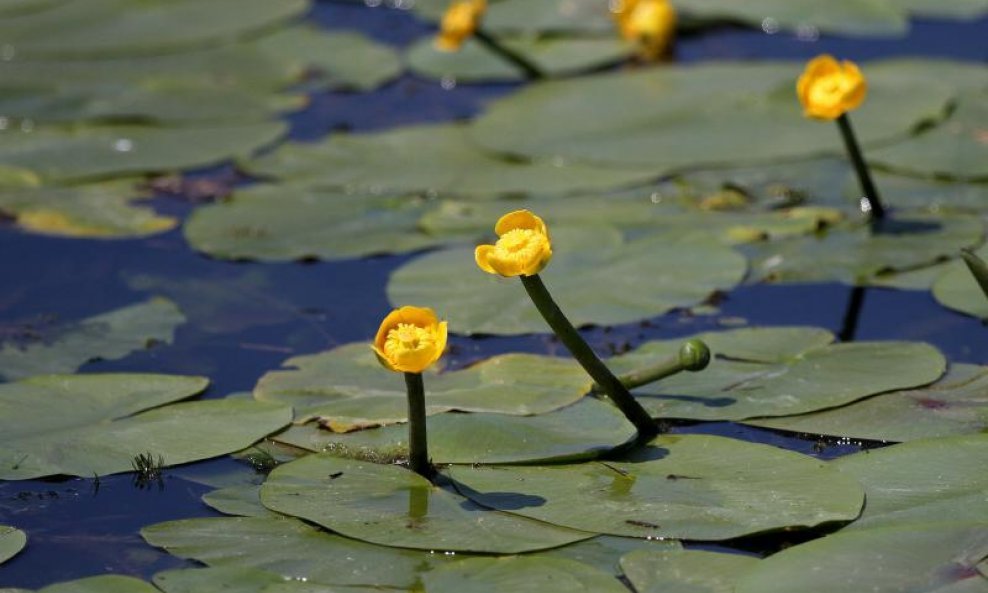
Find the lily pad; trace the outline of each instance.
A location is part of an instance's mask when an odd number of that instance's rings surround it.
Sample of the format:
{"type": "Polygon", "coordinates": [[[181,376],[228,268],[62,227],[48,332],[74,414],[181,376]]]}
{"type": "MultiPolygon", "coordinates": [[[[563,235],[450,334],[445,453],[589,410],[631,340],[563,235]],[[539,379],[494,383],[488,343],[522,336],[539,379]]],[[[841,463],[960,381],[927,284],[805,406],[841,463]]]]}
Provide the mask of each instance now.
{"type": "Polygon", "coordinates": [[[280,516],[265,508],[261,503],[259,494],[260,484],[255,485],[242,485],[220,488],[207,493],[202,498],[204,503],[222,513],[228,515],[244,517],[275,517],[280,516]]]}
{"type": "Polygon", "coordinates": [[[124,174],[163,171],[214,164],[238,156],[244,156],[280,137],[287,127],[281,122],[166,128],[126,125],[83,126],[72,128],[37,127],[27,131],[11,129],[0,133],[0,164],[28,169],[37,173],[46,181],[76,181],[124,174]]]}
{"type": "Polygon", "coordinates": [[[35,593],[160,593],[160,591],[149,583],[133,577],[109,574],[90,577],[58,583],[39,589],[35,593]]]}
{"type": "Polygon", "coordinates": [[[596,537],[552,550],[536,553],[540,555],[571,559],[594,567],[617,576],[622,574],[619,563],[621,557],[636,550],[651,551],[682,549],[682,544],[674,540],[645,540],[634,538],[601,535],[596,537]]]}
{"type": "Polygon", "coordinates": [[[270,475],[261,490],[262,503],[271,510],[312,521],[345,536],[385,546],[461,552],[516,553],[552,548],[589,538],[592,534],[529,520],[522,517],[482,508],[453,493],[433,485],[428,480],[405,468],[337,458],[324,454],[314,454],[278,467],[270,475]]]}
{"type": "MultiPolygon", "coordinates": [[[[934,282],[932,287],[933,295],[940,304],[951,309],[965,314],[983,319],[988,318],[988,299],[969,269],[962,261],[957,261],[946,266],[934,282]]],[[[988,249],[982,248],[974,253],[983,260],[988,254],[988,249]]]]}
{"type": "MultiPolygon", "coordinates": [[[[531,86],[495,103],[473,126],[474,137],[484,146],[495,151],[532,157],[553,158],[618,166],[653,166],[656,173],[708,166],[762,162],[825,154],[842,154],[839,135],[833,126],[803,118],[793,88],[800,69],[790,62],[700,64],[604,74],[531,86]],[[773,142],[753,143],[750,138],[771,137],[773,142]]],[[[869,99],[853,116],[859,140],[866,145],[900,139],[920,123],[941,116],[956,91],[951,85],[929,85],[921,81],[936,78],[936,64],[930,63],[925,79],[917,79],[917,61],[873,63],[868,66],[869,99]]]]}
{"type": "MultiPolygon", "coordinates": [[[[656,316],[675,308],[698,304],[715,291],[730,289],[744,277],[746,265],[745,259],[731,249],[702,240],[663,235],[628,241],[613,227],[586,225],[579,228],[552,227],[550,220],[554,257],[542,276],[564,312],[575,325],[626,323],[656,316]]],[[[404,265],[393,272],[387,287],[388,298],[393,303],[426,302],[447,316],[451,330],[456,333],[510,334],[544,332],[549,329],[517,280],[500,278],[485,274],[477,268],[471,248],[456,248],[429,254],[404,265]]]]}
{"type": "MultiPolygon", "coordinates": [[[[929,384],[939,378],[946,370],[946,360],[936,347],[920,342],[856,342],[835,344],[803,342],[825,337],[810,328],[745,328],[726,332],[698,334],[698,338],[707,341],[715,356],[704,372],[682,374],[633,390],[634,395],[653,416],[707,420],[735,420],[757,417],[791,415],[838,406],[875,394],[929,384]],[[746,349],[756,348],[755,357],[746,349]]],[[[619,374],[635,371],[675,354],[683,341],[678,339],[647,342],[632,352],[609,359],[608,365],[619,374]]]]}
{"type": "Polygon", "coordinates": [[[847,406],[796,416],[747,421],[746,424],[791,431],[885,441],[908,441],[924,438],[984,432],[988,429],[988,367],[953,363],[946,375],[935,383],[925,388],[893,392],[866,399],[847,406]]]}
{"type": "Polygon", "coordinates": [[[647,447],[632,451],[628,460],[541,467],[478,467],[452,466],[447,470],[463,492],[478,503],[542,521],[591,532],[646,538],[670,538],[720,540],[779,529],[851,520],[859,514],[864,494],[855,480],[810,457],[764,445],[705,435],[658,436],[647,447]]]}
{"type": "Polygon", "coordinates": [[[309,258],[336,260],[378,254],[412,251],[435,245],[440,241],[420,231],[416,225],[425,207],[423,201],[392,196],[353,195],[340,190],[327,190],[295,185],[265,185],[239,191],[228,201],[198,208],[189,219],[184,230],[186,238],[193,247],[212,256],[227,259],[253,259],[265,261],[279,261],[309,258]]]}
{"type": "Polygon", "coordinates": [[[135,202],[143,193],[128,182],[109,182],[79,186],[9,189],[0,189],[0,211],[14,218],[19,227],[32,232],[58,236],[97,238],[122,238],[143,237],[171,230],[178,224],[174,217],[158,215],[152,208],[139,206],[135,202]]]}
{"type": "Polygon", "coordinates": [[[637,550],[623,556],[620,562],[623,573],[638,593],[733,593],[735,584],[739,577],[749,571],[760,562],[757,558],[735,554],[716,553],[699,550],[637,550]]]}
{"type": "Polygon", "coordinates": [[[425,589],[431,593],[497,593],[507,591],[522,593],[627,593],[627,588],[611,574],[573,560],[526,555],[520,556],[471,558],[448,564],[424,575],[423,582],[425,589]]]}
{"type": "Polygon", "coordinates": [[[988,482],[988,478],[982,470],[988,458],[988,435],[980,434],[919,440],[886,448],[857,453],[831,462],[841,472],[857,479],[865,489],[868,502],[860,518],[846,529],[866,529],[948,521],[982,522],[988,509],[988,500],[984,495],[988,482]]]}
{"type": "Polygon", "coordinates": [[[656,176],[653,172],[641,169],[625,171],[582,165],[553,162],[508,160],[481,151],[470,140],[464,126],[456,124],[435,124],[405,127],[376,133],[334,135],[324,141],[308,144],[287,144],[272,152],[245,164],[246,169],[254,175],[304,181],[311,186],[344,189],[351,193],[413,192],[420,191],[438,195],[458,195],[476,197],[530,194],[560,194],[595,191],[641,183],[656,176]]]}
{"type": "MultiPolygon", "coordinates": [[[[506,33],[546,34],[551,33],[594,33],[609,34],[615,31],[614,24],[606,4],[597,0],[548,0],[537,2],[530,2],[526,0],[492,0],[484,16],[483,25],[484,30],[506,33]]],[[[432,21],[438,21],[449,4],[448,0],[419,0],[412,6],[417,15],[432,21]]]]}
{"type": "MultiPolygon", "coordinates": [[[[534,416],[507,416],[500,414],[441,414],[430,417],[427,422],[430,458],[437,463],[520,463],[587,459],[596,457],[627,442],[635,436],[635,428],[613,406],[592,398],[586,398],[578,403],[559,410],[534,416]]],[[[276,436],[277,441],[315,451],[331,451],[339,455],[359,454],[363,451],[407,451],[408,427],[401,425],[337,434],[310,424],[295,427],[276,436]]]]}
{"type": "MultiPolygon", "coordinates": [[[[296,370],[271,371],[262,377],[255,388],[255,397],[260,400],[293,405],[297,424],[317,419],[341,431],[363,426],[400,422],[407,418],[407,391],[400,376],[382,369],[368,343],[357,343],[339,347],[327,352],[288,359],[283,365],[296,370]]],[[[434,371],[425,373],[427,413],[433,414],[453,410],[523,415],[543,413],[560,408],[578,400],[591,389],[592,381],[575,361],[533,354],[511,353],[490,358],[465,369],[438,373],[434,371]]]]}
{"type": "Polygon", "coordinates": [[[260,569],[277,575],[284,579],[302,580],[319,584],[350,586],[358,585],[403,588],[413,586],[420,573],[450,561],[451,557],[440,554],[378,546],[328,533],[296,520],[288,518],[236,518],[179,519],[142,528],[141,534],[149,544],[164,548],[178,557],[193,559],[214,567],[239,567],[260,569]]]}
{"type": "Polygon", "coordinates": [[[735,588],[735,593],[780,593],[792,591],[792,583],[799,583],[799,590],[804,593],[832,593],[836,591],[868,591],[876,593],[899,593],[905,591],[936,593],[983,593],[988,591],[988,580],[980,577],[974,566],[988,554],[988,523],[949,524],[939,524],[899,526],[839,533],[789,548],[764,560],[740,579],[735,588]]]}
{"type": "MultiPolygon", "coordinates": [[[[165,593],[196,593],[208,591],[222,591],[226,593],[264,593],[269,591],[271,586],[287,583],[284,578],[273,573],[249,567],[230,566],[209,568],[172,570],[156,573],[153,578],[154,584],[165,593]]],[[[288,584],[297,583],[288,580],[288,584]]],[[[305,586],[301,582],[297,582],[301,586],[305,586]]]]}
{"type": "Polygon", "coordinates": [[[4,525],[0,525],[0,564],[7,561],[18,553],[23,549],[27,542],[27,537],[24,532],[16,528],[4,525]]]}
{"type": "Polygon", "coordinates": [[[212,400],[166,405],[189,397],[206,388],[206,378],[147,374],[90,374],[86,375],[48,375],[0,385],[0,479],[14,480],[61,474],[89,477],[133,470],[133,457],[142,454],[160,456],[166,465],[176,465],[237,451],[288,424],[291,417],[289,409],[278,405],[242,399],[212,400]]]}
{"type": "Polygon", "coordinates": [[[772,26],[777,29],[822,31],[828,33],[853,36],[900,36],[905,34],[909,27],[906,12],[893,1],[883,0],[837,0],[823,4],[808,2],[792,2],[785,0],[759,0],[740,3],[729,0],[676,0],[674,5],[692,18],[734,21],[760,28],[772,26]]]}
{"type": "Polygon", "coordinates": [[[931,18],[945,18],[972,19],[984,15],[988,10],[988,1],[984,0],[899,0],[897,4],[911,13],[919,16],[931,18]]]}

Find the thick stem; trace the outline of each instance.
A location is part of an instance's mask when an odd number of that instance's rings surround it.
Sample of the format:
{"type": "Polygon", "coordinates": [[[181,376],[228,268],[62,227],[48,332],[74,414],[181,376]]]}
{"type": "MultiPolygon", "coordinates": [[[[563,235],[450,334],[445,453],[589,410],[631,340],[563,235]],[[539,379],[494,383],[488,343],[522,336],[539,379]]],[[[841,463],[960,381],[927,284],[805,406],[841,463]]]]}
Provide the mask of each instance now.
{"type": "Polygon", "coordinates": [[[515,52],[507,48],[488,34],[478,28],[474,33],[474,37],[491,51],[512,64],[522,70],[527,78],[531,80],[545,79],[545,74],[537,67],[532,63],[515,52]]]}
{"type": "Polygon", "coordinates": [[[845,147],[855,169],[866,203],[861,210],[866,210],[871,220],[876,221],[882,220],[885,216],[885,210],[877,190],[873,182],[867,165],[864,159],[849,119],[848,115],[845,113],[836,119],[838,124],[845,147]]]}
{"type": "Polygon", "coordinates": [[[421,373],[404,372],[407,389],[408,401],[409,453],[409,465],[412,470],[430,480],[434,472],[429,460],[427,443],[426,414],[423,379],[421,373]]]}
{"type": "Polygon", "coordinates": [[[637,428],[640,440],[648,439],[658,434],[658,426],[648,413],[621,382],[597,356],[558,307],[538,275],[521,276],[522,282],[531,299],[550,327],[574,357],[583,367],[600,388],[637,428]]]}
{"type": "MultiPolygon", "coordinates": [[[[702,340],[693,339],[683,344],[678,354],[649,367],[644,368],[619,376],[620,382],[629,390],[666,378],[684,371],[696,372],[702,370],[708,366],[710,359],[710,350],[702,340]]],[[[593,386],[594,391],[602,391],[598,384],[593,386]]]]}
{"type": "Polygon", "coordinates": [[[856,334],[865,295],[865,286],[857,285],[852,288],[848,304],[846,308],[841,330],[838,337],[842,342],[849,342],[854,340],[856,334]]]}

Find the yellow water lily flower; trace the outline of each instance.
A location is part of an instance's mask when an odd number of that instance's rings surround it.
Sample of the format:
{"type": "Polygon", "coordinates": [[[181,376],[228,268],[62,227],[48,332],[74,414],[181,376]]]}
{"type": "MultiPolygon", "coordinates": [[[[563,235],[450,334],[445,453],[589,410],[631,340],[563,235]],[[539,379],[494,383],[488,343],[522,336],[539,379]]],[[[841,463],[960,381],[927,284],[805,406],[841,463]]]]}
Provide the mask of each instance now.
{"type": "Polygon", "coordinates": [[[621,36],[639,47],[639,55],[645,60],[655,60],[665,54],[675,35],[677,16],[675,9],[668,0],[618,0],[612,10],[621,36]]]}
{"type": "Polygon", "coordinates": [[[446,52],[455,52],[459,50],[465,40],[474,34],[486,9],[486,0],[456,0],[447,8],[440,22],[440,30],[434,42],[435,49],[446,52]]]}
{"type": "Polygon", "coordinates": [[[538,274],[548,263],[552,255],[551,243],[547,229],[542,219],[527,210],[517,210],[502,216],[495,225],[495,232],[499,237],[494,245],[480,245],[476,247],[475,258],[477,265],[486,272],[508,277],[517,276],[530,276],[538,274]]]}
{"type": "Polygon", "coordinates": [[[833,120],[861,105],[867,95],[867,83],[857,65],[850,61],[838,62],[834,57],[824,54],[811,60],[797,82],[797,94],[803,106],[805,115],[812,118],[833,120]]]}
{"type": "Polygon", "coordinates": [[[390,370],[398,372],[419,373],[437,361],[444,351],[447,340],[447,323],[439,321],[432,309],[410,306],[405,306],[394,310],[382,321],[372,347],[380,363],[390,370]]]}

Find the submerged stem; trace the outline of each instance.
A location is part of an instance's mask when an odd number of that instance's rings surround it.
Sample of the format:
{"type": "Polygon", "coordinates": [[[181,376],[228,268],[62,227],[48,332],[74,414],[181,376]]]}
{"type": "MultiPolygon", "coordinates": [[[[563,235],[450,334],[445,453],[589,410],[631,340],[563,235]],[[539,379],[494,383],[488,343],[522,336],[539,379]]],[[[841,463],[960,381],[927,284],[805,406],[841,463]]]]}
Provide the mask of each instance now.
{"type": "Polygon", "coordinates": [[[474,33],[475,38],[491,51],[512,64],[522,70],[527,78],[531,80],[545,79],[545,74],[531,62],[517,53],[507,48],[495,39],[483,31],[478,29],[474,33]]]}
{"type": "Polygon", "coordinates": [[[855,169],[866,203],[862,205],[862,210],[867,212],[872,221],[881,221],[885,216],[885,210],[877,190],[872,180],[868,166],[864,159],[849,119],[848,115],[844,113],[836,119],[845,147],[855,169]]]}
{"type": "Polygon", "coordinates": [[[424,394],[424,383],[421,373],[404,372],[407,387],[408,403],[409,449],[409,465],[412,470],[426,478],[431,479],[434,471],[429,459],[427,442],[426,421],[426,412],[424,394]]]}

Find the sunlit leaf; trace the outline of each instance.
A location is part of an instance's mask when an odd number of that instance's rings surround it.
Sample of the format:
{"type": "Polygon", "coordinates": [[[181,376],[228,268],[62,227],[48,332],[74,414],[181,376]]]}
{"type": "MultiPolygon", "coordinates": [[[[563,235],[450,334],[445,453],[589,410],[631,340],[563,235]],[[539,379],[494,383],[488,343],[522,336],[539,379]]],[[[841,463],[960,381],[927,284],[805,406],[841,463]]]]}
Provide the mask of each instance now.
{"type": "Polygon", "coordinates": [[[17,554],[27,544],[27,536],[23,531],[6,525],[0,525],[0,564],[8,560],[17,554]]]}
{"type": "Polygon", "coordinates": [[[519,556],[471,558],[448,564],[424,575],[423,583],[429,593],[497,593],[507,591],[522,593],[627,593],[626,587],[611,574],[573,560],[532,555],[519,556]]]}
{"type": "Polygon", "coordinates": [[[758,564],[759,559],[748,556],[711,552],[699,550],[637,550],[623,556],[620,562],[623,573],[638,593],[734,593],[734,585],[738,578],[758,564]]]}

